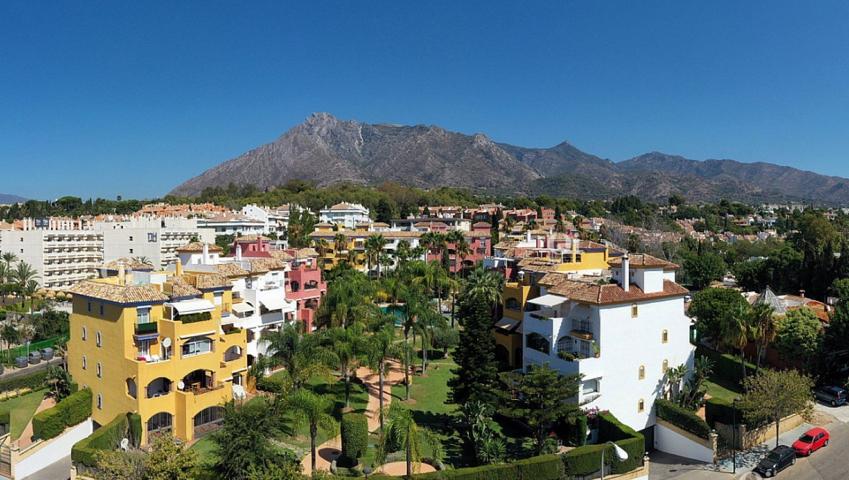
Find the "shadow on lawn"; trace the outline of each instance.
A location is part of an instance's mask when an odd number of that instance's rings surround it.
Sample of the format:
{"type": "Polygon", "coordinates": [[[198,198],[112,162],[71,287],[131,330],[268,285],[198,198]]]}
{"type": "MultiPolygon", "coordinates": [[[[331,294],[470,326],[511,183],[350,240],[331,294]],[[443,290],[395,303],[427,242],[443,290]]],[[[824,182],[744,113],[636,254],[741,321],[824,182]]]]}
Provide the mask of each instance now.
{"type": "Polygon", "coordinates": [[[456,467],[470,465],[471,458],[468,457],[463,446],[459,433],[454,427],[455,417],[449,414],[415,410],[412,412],[414,420],[418,425],[426,428],[434,433],[439,437],[443,450],[443,459],[445,463],[450,464],[456,467]]]}

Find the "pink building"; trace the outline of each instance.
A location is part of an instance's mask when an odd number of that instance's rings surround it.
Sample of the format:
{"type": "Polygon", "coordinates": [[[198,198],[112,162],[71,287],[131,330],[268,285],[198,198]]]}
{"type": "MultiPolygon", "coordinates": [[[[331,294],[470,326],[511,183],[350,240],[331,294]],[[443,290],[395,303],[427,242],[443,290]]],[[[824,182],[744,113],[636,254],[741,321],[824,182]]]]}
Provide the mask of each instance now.
{"type": "Polygon", "coordinates": [[[322,272],[313,261],[312,264],[300,263],[293,265],[291,271],[287,272],[286,289],[286,296],[288,300],[297,302],[296,309],[298,316],[303,322],[307,332],[311,332],[314,327],[315,316],[320,304],[321,298],[327,291],[327,283],[322,280],[322,272]]]}
{"type": "MultiPolygon", "coordinates": [[[[449,272],[456,273],[465,268],[468,269],[474,268],[477,262],[483,261],[485,257],[489,254],[491,245],[491,225],[486,222],[479,222],[472,225],[471,232],[463,232],[464,237],[469,244],[470,251],[465,257],[461,257],[456,252],[456,244],[450,241],[446,246],[449,258],[449,272]]],[[[426,261],[442,261],[442,251],[432,250],[427,252],[426,261]]]]}

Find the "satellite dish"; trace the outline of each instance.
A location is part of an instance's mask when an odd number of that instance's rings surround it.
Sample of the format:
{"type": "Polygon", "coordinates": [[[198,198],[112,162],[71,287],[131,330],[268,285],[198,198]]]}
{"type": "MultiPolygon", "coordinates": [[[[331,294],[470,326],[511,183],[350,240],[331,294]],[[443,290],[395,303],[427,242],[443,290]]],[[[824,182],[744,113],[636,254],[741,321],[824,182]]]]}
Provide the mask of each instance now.
{"type": "Polygon", "coordinates": [[[162,340],[162,345],[167,348],[168,347],[170,347],[172,343],[170,337],[167,337],[162,340]]]}
{"type": "Polygon", "coordinates": [[[179,380],[177,385],[179,390],[183,390],[185,387],[185,383],[181,380],[179,380]]]}
{"type": "Polygon", "coordinates": [[[120,442],[120,447],[122,450],[127,451],[129,447],[129,441],[127,438],[123,438],[120,442]]]}

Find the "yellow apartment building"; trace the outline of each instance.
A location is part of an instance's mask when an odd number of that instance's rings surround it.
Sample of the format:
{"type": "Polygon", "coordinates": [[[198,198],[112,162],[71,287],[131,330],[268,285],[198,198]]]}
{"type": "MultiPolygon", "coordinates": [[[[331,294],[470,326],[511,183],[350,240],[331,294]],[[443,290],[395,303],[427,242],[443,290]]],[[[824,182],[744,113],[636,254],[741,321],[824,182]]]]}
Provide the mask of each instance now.
{"type": "Polygon", "coordinates": [[[190,441],[216,427],[223,417],[222,403],[243,397],[247,371],[245,331],[221,325],[222,315],[229,316],[232,305],[231,285],[227,278],[217,273],[184,274],[179,264],[174,275],[163,272],[138,272],[127,274],[120,270],[118,276],[81,282],[71,289],[73,300],[67,358],[69,372],[81,388],[89,387],[93,395],[92,418],[98,425],[106,424],[122,413],[137,412],[142,418],[142,444],[148,443],[150,433],[170,431],[177,438],[190,441]]]}

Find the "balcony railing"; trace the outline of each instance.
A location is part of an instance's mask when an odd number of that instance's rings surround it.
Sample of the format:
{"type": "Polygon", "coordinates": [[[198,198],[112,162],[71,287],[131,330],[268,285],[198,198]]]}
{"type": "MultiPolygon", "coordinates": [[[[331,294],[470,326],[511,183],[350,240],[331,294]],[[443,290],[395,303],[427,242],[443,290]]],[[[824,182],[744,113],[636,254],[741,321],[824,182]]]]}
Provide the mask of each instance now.
{"type": "Polygon", "coordinates": [[[137,335],[144,334],[150,334],[158,332],[157,322],[148,322],[136,324],[135,328],[135,332],[137,335]]]}

